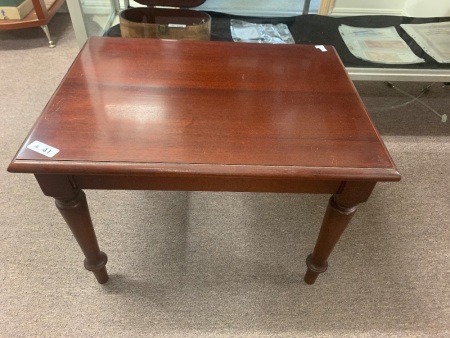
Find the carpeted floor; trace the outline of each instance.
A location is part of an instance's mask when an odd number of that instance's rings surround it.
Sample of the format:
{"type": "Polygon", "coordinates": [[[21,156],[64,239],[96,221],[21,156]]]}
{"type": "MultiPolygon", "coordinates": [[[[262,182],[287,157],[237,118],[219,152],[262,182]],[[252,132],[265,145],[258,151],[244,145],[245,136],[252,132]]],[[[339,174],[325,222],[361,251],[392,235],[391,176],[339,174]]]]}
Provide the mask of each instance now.
{"type": "MultiPolygon", "coordinates": [[[[0,337],[311,337],[388,337],[450,337],[450,232],[449,228],[450,210],[450,123],[442,123],[438,117],[416,102],[399,108],[388,109],[406,102],[409,98],[379,82],[361,82],[355,83],[403,177],[402,182],[379,184],[369,201],[361,207],[329,260],[329,270],[320,276],[316,284],[308,287],[302,280],[306,256],[312,249],[328,197],[320,196],[233,193],[169,192],[110,192],[86,191],[100,245],[109,257],[108,270],[112,279],[102,286],[82,266],[83,257],[76,243],[50,199],[43,196],[32,176],[6,173],[6,168],[37,117],[75,57],[78,50],[68,15],[59,13],[49,25],[57,47],[51,50],[40,28],[15,31],[0,31],[1,154],[0,279],[0,337]]],[[[450,90],[437,83],[421,99],[440,113],[449,114],[450,90]]],[[[399,87],[414,95],[418,95],[426,83],[395,83],[399,87]]]]}

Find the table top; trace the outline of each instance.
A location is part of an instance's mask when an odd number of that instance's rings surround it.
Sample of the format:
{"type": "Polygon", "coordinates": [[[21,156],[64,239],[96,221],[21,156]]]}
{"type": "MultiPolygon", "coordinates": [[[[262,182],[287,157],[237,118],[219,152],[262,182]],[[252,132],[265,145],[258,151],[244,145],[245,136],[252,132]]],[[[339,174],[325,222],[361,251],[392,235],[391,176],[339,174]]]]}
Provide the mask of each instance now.
{"type": "Polygon", "coordinates": [[[393,162],[333,47],[317,48],[311,45],[280,45],[92,37],[85,45],[47,105],[8,169],[13,172],[49,173],[140,174],[183,172],[217,175],[288,176],[306,179],[341,179],[387,181],[401,179],[393,162]],[[47,157],[27,147],[36,140],[59,150],[53,157],[47,157]]]}

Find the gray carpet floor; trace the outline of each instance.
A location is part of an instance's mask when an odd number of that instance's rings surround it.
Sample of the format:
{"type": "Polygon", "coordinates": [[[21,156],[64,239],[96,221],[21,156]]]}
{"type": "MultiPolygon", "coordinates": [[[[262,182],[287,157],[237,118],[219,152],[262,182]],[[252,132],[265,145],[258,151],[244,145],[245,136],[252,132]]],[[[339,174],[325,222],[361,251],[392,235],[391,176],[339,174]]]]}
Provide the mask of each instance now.
{"type": "MultiPolygon", "coordinates": [[[[77,54],[78,50],[68,15],[59,13],[49,25],[57,47],[49,49],[44,34],[39,28],[13,31],[0,31],[0,117],[1,160],[0,183],[1,190],[0,255],[0,337],[349,337],[450,337],[450,229],[450,123],[442,123],[438,117],[416,102],[397,108],[389,108],[407,102],[409,98],[380,82],[359,82],[355,84],[403,177],[402,182],[379,184],[368,202],[361,207],[332,254],[328,271],[320,276],[314,286],[308,286],[302,281],[306,257],[314,245],[328,196],[238,193],[86,191],[101,248],[108,254],[110,281],[104,285],[97,284],[92,274],[84,270],[82,254],[50,198],[44,197],[31,175],[6,173],[6,168],[36,119],[77,54]]],[[[450,114],[450,90],[437,83],[421,99],[440,113],[450,114]]],[[[426,85],[422,83],[394,83],[414,96],[426,85]]]]}

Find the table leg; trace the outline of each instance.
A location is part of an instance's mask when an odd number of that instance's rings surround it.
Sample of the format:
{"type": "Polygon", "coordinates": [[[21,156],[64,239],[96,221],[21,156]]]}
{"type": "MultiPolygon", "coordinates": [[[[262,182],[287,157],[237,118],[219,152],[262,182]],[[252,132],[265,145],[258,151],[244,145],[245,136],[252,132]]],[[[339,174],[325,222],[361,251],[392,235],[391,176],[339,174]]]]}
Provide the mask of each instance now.
{"type": "Polygon", "coordinates": [[[309,14],[310,4],[311,0],[304,0],[304,5],[302,14],[304,15],[308,15],[309,14]]]}
{"type": "Polygon", "coordinates": [[[322,224],[321,228],[313,253],[308,256],[306,261],[307,269],[304,279],[307,284],[313,284],[320,273],[325,272],[328,266],[327,260],[337,242],[349,223],[356,211],[358,204],[367,201],[375,185],[373,182],[347,182],[338,194],[333,195],[330,199],[328,205],[322,224]]]}
{"type": "Polygon", "coordinates": [[[106,269],[107,258],[106,254],[100,251],[91,219],[87,202],[84,192],[76,187],[68,176],[50,175],[35,175],[44,193],[55,198],[56,205],[72,232],[85,256],[84,266],[88,270],[93,272],[97,280],[101,284],[107,282],[108,276],[106,269]]]}

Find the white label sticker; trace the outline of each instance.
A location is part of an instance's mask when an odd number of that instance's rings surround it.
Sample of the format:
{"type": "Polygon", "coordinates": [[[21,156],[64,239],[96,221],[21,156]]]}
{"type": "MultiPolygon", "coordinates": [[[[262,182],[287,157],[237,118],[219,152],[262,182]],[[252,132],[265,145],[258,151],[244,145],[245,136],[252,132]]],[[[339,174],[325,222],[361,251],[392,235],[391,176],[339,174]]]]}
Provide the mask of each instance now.
{"type": "Polygon", "coordinates": [[[48,157],[52,157],[58,153],[59,149],[53,147],[43,143],[39,141],[33,141],[32,143],[27,146],[27,148],[48,157]]]}
{"type": "Polygon", "coordinates": [[[322,52],[326,52],[328,50],[322,45],[316,45],[315,47],[316,49],[320,49],[322,52]]]}
{"type": "Polygon", "coordinates": [[[173,28],[186,28],[186,25],[184,24],[168,24],[168,27],[173,28]]]}

